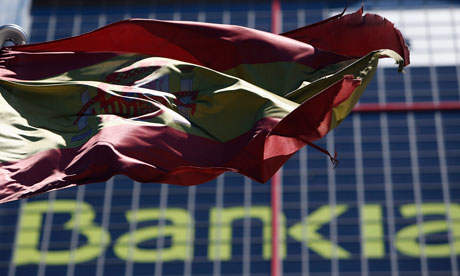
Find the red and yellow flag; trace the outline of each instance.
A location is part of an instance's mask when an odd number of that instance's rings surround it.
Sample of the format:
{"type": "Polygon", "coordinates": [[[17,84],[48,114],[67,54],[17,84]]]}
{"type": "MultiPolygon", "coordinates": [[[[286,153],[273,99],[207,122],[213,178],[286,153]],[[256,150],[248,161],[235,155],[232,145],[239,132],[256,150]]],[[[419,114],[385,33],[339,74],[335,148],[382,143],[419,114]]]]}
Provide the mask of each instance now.
{"type": "Polygon", "coordinates": [[[0,54],[0,202],[5,202],[75,185],[104,181],[116,174],[124,174],[139,182],[158,182],[193,186],[208,181],[226,171],[237,172],[264,183],[300,148],[324,136],[344,119],[356,103],[375,72],[380,57],[395,58],[400,70],[409,63],[409,52],[400,33],[391,23],[376,15],[363,15],[361,10],[353,14],[336,17],[280,35],[273,34],[237,26],[189,22],[178,22],[134,19],[119,22],[80,36],[49,42],[4,48],[0,54]]]}

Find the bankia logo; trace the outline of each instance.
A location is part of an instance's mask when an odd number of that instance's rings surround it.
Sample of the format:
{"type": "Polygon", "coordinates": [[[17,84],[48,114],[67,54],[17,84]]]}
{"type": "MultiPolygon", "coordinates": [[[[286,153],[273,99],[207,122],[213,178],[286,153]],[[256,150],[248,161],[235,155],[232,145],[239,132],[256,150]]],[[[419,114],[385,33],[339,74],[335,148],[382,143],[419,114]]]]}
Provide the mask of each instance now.
{"type": "MultiPolygon", "coordinates": [[[[27,202],[23,207],[19,220],[20,228],[17,234],[13,260],[16,265],[32,265],[44,262],[49,265],[67,265],[71,257],[77,264],[93,260],[106,251],[111,251],[119,259],[142,263],[155,263],[159,255],[163,262],[193,260],[194,256],[194,244],[197,221],[193,214],[186,209],[173,207],[163,209],[155,208],[141,208],[124,212],[123,225],[135,224],[139,226],[134,231],[120,232],[118,228],[105,229],[96,219],[95,209],[90,203],[62,199],[51,202],[46,200],[27,202]],[[75,248],[61,248],[46,251],[46,258],[42,258],[40,233],[46,228],[44,217],[51,209],[55,216],[64,215],[68,220],[60,220],[61,225],[53,224],[53,229],[59,233],[77,231],[84,239],[75,248]],[[169,241],[163,249],[157,249],[154,241],[161,236],[169,241]]],[[[388,259],[390,242],[399,253],[409,258],[418,258],[423,257],[436,259],[460,256],[460,204],[452,203],[448,206],[443,202],[438,203],[408,204],[397,206],[399,220],[404,222],[397,225],[394,237],[386,234],[385,206],[378,204],[366,204],[360,207],[359,222],[346,226],[347,233],[353,229],[353,235],[360,243],[364,256],[371,260],[381,260],[388,259]],[[417,216],[422,216],[424,220],[423,225],[417,224],[417,216]],[[425,241],[422,246],[420,238],[423,234],[425,241]]],[[[296,243],[307,248],[320,259],[329,259],[336,257],[344,261],[353,259],[356,249],[348,245],[346,239],[333,240],[327,233],[332,221],[346,220],[355,207],[347,204],[338,204],[334,206],[322,205],[312,211],[300,221],[287,222],[287,213],[281,213],[280,220],[281,239],[280,255],[284,260],[288,255],[296,254],[288,244],[296,243]]],[[[211,207],[206,221],[200,220],[199,224],[207,223],[207,257],[209,261],[217,260],[230,261],[234,257],[232,247],[239,240],[232,235],[236,223],[248,218],[262,229],[263,240],[258,236],[250,237],[260,240],[262,258],[269,260],[271,256],[271,210],[269,206],[233,206],[221,208],[211,207]]]]}

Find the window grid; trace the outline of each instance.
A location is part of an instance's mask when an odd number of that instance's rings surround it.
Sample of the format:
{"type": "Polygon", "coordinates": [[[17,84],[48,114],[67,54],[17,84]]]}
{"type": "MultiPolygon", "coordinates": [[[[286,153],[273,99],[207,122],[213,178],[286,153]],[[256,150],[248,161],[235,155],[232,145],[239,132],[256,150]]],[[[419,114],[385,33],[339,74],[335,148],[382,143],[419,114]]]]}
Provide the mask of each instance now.
{"type": "Polygon", "coordinates": [[[244,228],[243,237],[244,235],[243,246],[243,276],[247,276],[251,275],[251,238],[250,240],[251,234],[251,226],[250,213],[250,209],[252,205],[252,196],[251,198],[252,190],[252,182],[247,176],[244,180],[244,210],[245,214],[244,221],[244,228]]]}
{"type": "MultiPolygon", "coordinates": [[[[445,142],[443,126],[442,115],[439,111],[434,113],[435,119],[436,137],[438,157],[439,159],[439,165],[441,181],[442,192],[446,213],[446,220],[448,225],[447,236],[450,247],[450,259],[452,275],[454,276],[458,276],[458,265],[456,256],[455,251],[455,246],[454,227],[452,221],[452,212],[450,206],[450,200],[449,181],[448,177],[446,157],[444,141],[445,142]]],[[[430,67],[430,72],[431,88],[433,95],[433,101],[438,104],[440,100],[440,93],[439,89],[437,76],[433,62],[430,67]]]]}
{"type": "Polygon", "coordinates": [[[51,229],[51,228],[53,224],[53,218],[54,212],[53,212],[55,200],[56,200],[57,193],[50,193],[48,196],[48,208],[45,217],[43,229],[43,239],[40,248],[40,250],[42,253],[40,257],[40,262],[39,262],[37,275],[40,276],[44,276],[45,274],[46,268],[46,264],[45,262],[48,251],[50,241],[51,229]]]}
{"type": "Polygon", "coordinates": [[[307,150],[306,148],[302,148],[299,153],[299,159],[300,189],[300,217],[299,221],[302,223],[302,227],[303,245],[301,248],[302,263],[301,264],[302,271],[302,275],[307,275],[310,271],[309,261],[310,257],[309,250],[305,245],[309,242],[307,234],[307,225],[308,203],[308,175],[307,150]]]}
{"type": "Polygon", "coordinates": [[[78,243],[79,237],[78,233],[81,225],[80,222],[81,215],[82,211],[82,207],[85,193],[85,186],[78,186],[77,191],[76,199],[77,203],[77,206],[75,212],[75,224],[72,230],[70,242],[70,253],[71,251],[69,263],[67,267],[67,270],[66,275],[69,276],[73,276],[75,273],[75,258],[76,250],[78,243]]]}
{"type": "MultiPolygon", "coordinates": [[[[16,275],[16,265],[14,261],[14,253],[13,253],[10,258],[8,269],[8,276],[12,276],[16,275]]],[[[25,199],[20,201],[19,209],[18,214],[19,217],[24,215],[24,207],[26,203],[27,205],[28,199],[25,199]]],[[[14,233],[18,233],[23,227],[20,222],[21,222],[18,218],[16,225],[14,233]]],[[[17,250],[18,246],[18,236],[14,234],[14,242],[13,247],[15,251],[17,250]]]]}
{"type": "MultiPolygon", "coordinates": [[[[452,206],[460,201],[458,178],[452,178],[451,173],[460,170],[460,165],[450,165],[448,160],[458,158],[460,151],[451,148],[458,144],[460,133],[455,131],[460,125],[457,119],[444,112],[436,112],[433,117],[425,117],[410,113],[402,119],[390,114],[379,114],[374,121],[380,128],[380,133],[363,135],[360,131],[373,126],[373,121],[364,115],[353,115],[323,141],[317,142],[333,153],[339,144],[352,145],[355,151],[339,150],[340,168],[334,171],[324,160],[324,156],[312,150],[302,149],[283,170],[283,194],[285,198],[282,209],[285,214],[299,214],[287,217],[286,226],[290,227],[306,218],[319,207],[330,204],[332,213],[337,204],[347,204],[350,213],[355,212],[351,218],[345,215],[334,217],[322,230],[330,229],[323,234],[333,242],[350,249],[354,243],[362,247],[363,235],[343,233],[341,229],[345,227],[364,223],[359,216],[366,204],[381,204],[385,211],[384,221],[386,254],[382,261],[390,263],[391,275],[419,275],[421,271],[425,276],[435,271],[437,275],[458,275],[458,258],[454,250],[454,222],[451,214],[452,206]],[[426,256],[420,256],[421,270],[406,270],[398,264],[415,259],[398,253],[395,243],[396,232],[411,222],[397,214],[403,204],[415,203],[418,208],[415,220],[421,228],[424,218],[420,209],[422,205],[432,201],[425,198],[426,191],[436,193],[441,191],[442,201],[446,207],[446,221],[449,228],[448,237],[451,249],[449,258],[451,267],[442,271],[434,270],[426,256]],[[420,175],[425,172],[440,175],[441,188],[436,180],[426,184],[420,175]],[[292,202],[287,199],[300,190],[300,202],[292,202]],[[380,192],[386,196],[378,200],[372,196],[380,192]],[[422,131],[435,125],[434,134],[422,131]],[[351,199],[345,199],[339,194],[348,192],[351,199]],[[397,195],[402,193],[413,195],[406,198],[397,195]],[[377,179],[381,182],[373,183],[366,178],[377,179]],[[413,183],[406,182],[408,177],[414,177],[413,183]],[[420,145],[434,145],[427,150],[420,145]],[[325,195],[324,199],[319,196],[316,200],[314,195],[325,195]],[[367,167],[371,161],[377,165],[367,167]],[[356,179],[350,182],[341,179],[356,179]],[[381,149],[374,149],[379,144],[381,149]]],[[[235,191],[227,189],[239,178],[231,174],[225,174],[214,183],[184,189],[160,188],[160,209],[164,212],[166,207],[175,207],[187,209],[191,215],[197,217],[196,222],[185,225],[202,231],[211,226],[201,215],[212,206],[222,209],[233,205],[226,196],[241,196],[245,211],[242,237],[232,237],[231,246],[242,244],[242,253],[233,252],[231,262],[243,265],[244,275],[257,275],[256,270],[268,261],[257,255],[254,246],[263,244],[261,237],[251,237],[255,228],[248,215],[249,206],[259,205],[261,195],[268,195],[267,185],[253,185],[249,179],[245,179],[242,184],[235,183],[235,191]],[[188,199],[181,203],[168,200],[168,194],[171,198],[184,196],[188,199]],[[201,200],[201,196],[207,198],[214,196],[215,206],[201,200]],[[236,190],[241,186],[243,192],[236,190]]],[[[429,98],[436,102],[447,95],[460,95],[458,56],[457,63],[450,74],[440,74],[434,64],[427,67],[428,74],[407,68],[405,77],[394,75],[383,69],[377,69],[375,88],[371,85],[365,96],[366,101],[390,102],[401,95],[409,102],[429,98]],[[430,81],[431,91],[413,88],[412,84],[420,81],[430,81]],[[438,86],[444,82],[458,83],[449,90],[443,90],[438,86]],[[391,84],[395,81],[403,85],[397,89],[391,84]]],[[[94,210],[102,215],[102,228],[121,231],[128,222],[131,234],[137,229],[137,222],[110,221],[112,217],[123,217],[127,210],[137,210],[146,206],[140,203],[141,198],[157,196],[159,189],[145,184],[135,183],[120,190],[113,189],[113,179],[99,189],[90,186],[57,192],[57,198],[75,198],[79,204],[84,201],[94,202],[100,197],[104,196],[103,206],[94,205],[94,210]],[[125,197],[132,195],[132,200],[112,205],[112,196],[125,197]]],[[[354,275],[342,270],[342,260],[333,252],[332,260],[321,258],[303,245],[298,256],[289,252],[284,261],[284,275],[298,275],[288,270],[287,263],[300,262],[299,270],[315,275],[354,275]],[[330,269],[319,270],[317,263],[327,263],[330,269]]],[[[242,11],[227,10],[221,13],[202,10],[190,12],[174,11],[167,16],[179,21],[182,17],[214,21],[221,15],[223,22],[267,29],[267,11],[260,12],[260,7],[251,7],[242,21],[238,16],[242,11]]],[[[87,15],[75,14],[64,20],[57,14],[47,15],[45,38],[49,40],[64,35],[65,31],[56,29],[60,22],[73,21],[71,35],[86,31],[88,21],[97,22],[100,27],[116,19],[129,18],[131,13],[121,11],[120,16],[111,16],[101,13],[89,20],[87,15]]],[[[201,254],[190,261],[184,261],[184,269],[179,273],[169,273],[167,263],[158,258],[155,267],[156,274],[186,275],[199,270],[199,265],[212,263],[212,275],[242,275],[223,270],[225,262],[219,260],[211,261],[201,254]]],[[[350,259],[358,263],[363,273],[369,272],[373,275],[387,275],[388,271],[374,271],[375,261],[366,257],[362,249],[352,252],[350,259]]],[[[309,10],[300,9],[295,12],[284,12],[283,21],[286,26],[291,26],[295,21],[299,25],[308,20],[309,10]]],[[[41,249],[47,250],[51,241],[45,237],[59,228],[52,224],[54,214],[50,211],[45,214],[45,224],[41,249]]],[[[124,261],[104,252],[97,259],[97,275],[103,275],[105,265],[118,265],[124,261]]],[[[428,29],[429,44],[425,52],[431,53],[436,46],[432,42],[439,38],[428,29]]],[[[10,276],[20,274],[11,257],[7,267],[10,276]]],[[[54,268],[42,262],[38,267],[38,274],[47,274],[54,268]]],[[[126,261],[126,276],[136,271],[137,263],[126,261]]],[[[146,13],[150,18],[165,18],[161,10],[151,10],[146,13]]],[[[398,25],[402,28],[415,26],[402,16],[398,25]]],[[[206,245],[210,241],[204,238],[195,238],[194,245],[206,245]]],[[[91,264],[74,264],[68,264],[68,276],[73,274],[74,265],[79,266],[91,264]]],[[[70,248],[75,247],[78,240],[74,229],[70,248]]],[[[33,15],[34,23],[45,22],[44,17],[33,15]]],[[[18,219],[16,226],[1,226],[12,231],[20,227],[18,219]]],[[[157,240],[157,248],[163,248],[163,238],[157,240]]],[[[56,192],[46,197],[54,203],[56,192]]],[[[422,251],[426,250],[424,238],[421,234],[422,251]]],[[[329,9],[319,9],[329,16],[329,9]]],[[[452,18],[452,29],[458,27],[452,18]]],[[[405,7],[402,1],[397,1],[401,7],[405,7]]],[[[457,48],[458,41],[454,38],[454,44],[457,48]]],[[[302,226],[304,238],[306,229],[302,226]]],[[[218,238],[218,243],[226,242],[218,238]]],[[[454,30],[452,36],[458,36],[454,30]]],[[[450,12],[455,15],[455,8],[450,12]]],[[[22,201],[22,206],[29,201],[22,201]]],[[[36,199],[47,199],[43,196],[36,199]]]]}
{"type": "Polygon", "coordinates": [[[133,275],[133,255],[134,233],[137,228],[137,214],[139,209],[140,203],[141,191],[142,187],[140,183],[136,181],[132,184],[134,184],[131,200],[131,209],[133,213],[132,218],[129,222],[129,231],[130,235],[128,245],[128,257],[126,261],[125,272],[125,276],[133,275]]]}
{"type": "MultiPolygon", "coordinates": [[[[188,227],[187,232],[187,237],[186,241],[188,245],[193,243],[193,231],[190,229],[195,229],[195,225],[196,225],[194,220],[195,218],[193,214],[195,213],[196,199],[196,186],[192,186],[188,188],[188,197],[187,201],[188,201],[187,209],[190,214],[192,214],[192,220],[190,220],[190,223],[186,226],[188,227]]],[[[191,259],[193,258],[192,252],[191,253],[189,249],[187,252],[187,257],[184,263],[184,276],[191,275],[192,273],[192,263],[191,259]]]]}
{"type": "MultiPolygon", "coordinates": [[[[103,207],[102,211],[101,226],[104,229],[108,229],[110,220],[112,202],[112,198],[114,181],[114,177],[113,177],[107,181],[105,185],[104,194],[103,207]]],[[[96,276],[102,276],[104,273],[104,268],[106,256],[106,251],[103,245],[102,239],[103,238],[101,233],[101,241],[99,244],[101,249],[101,253],[97,259],[96,270],[96,276]]]]}
{"type": "Polygon", "coordinates": [[[365,202],[364,179],[364,170],[362,154],[361,127],[361,122],[359,114],[352,114],[353,126],[354,147],[355,159],[356,183],[357,202],[359,209],[360,240],[360,244],[361,258],[360,257],[361,265],[361,275],[366,276],[369,274],[368,267],[368,262],[367,258],[365,254],[366,250],[364,246],[366,242],[365,239],[364,225],[369,222],[363,220],[364,216],[364,211],[363,207],[365,202]]]}
{"type": "MultiPolygon", "coordinates": [[[[419,233],[423,233],[423,229],[422,226],[424,222],[421,209],[422,199],[422,195],[420,183],[420,171],[418,155],[417,143],[416,126],[415,117],[413,112],[409,112],[407,115],[408,133],[410,153],[411,171],[413,180],[414,190],[414,201],[416,205],[417,212],[416,213],[416,219],[419,233]]],[[[426,257],[425,248],[425,235],[423,234],[419,236],[421,249],[421,270],[422,276],[428,276],[428,265],[426,257]]],[[[413,99],[411,83],[410,78],[410,70],[408,70],[408,73],[404,75],[406,101],[410,103],[413,99]]]]}
{"type": "MultiPolygon", "coordinates": [[[[337,220],[335,215],[337,202],[336,201],[336,175],[334,169],[329,165],[327,170],[328,182],[328,201],[331,208],[330,214],[332,218],[330,222],[331,231],[329,236],[332,243],[337,244],[338,240],[337,231],[337,220]]],[[[339,265],[337,249],[333,246],[331,257],[331,275],[335,276],[339,275],[339,265]]],[[[334,152],[334,137],[335,132],[333,131],[326,136],[327,148],[329,152],[334,152]]]]}
{"type": "MultiPolygon", "coordinates": [[[[391,274],[394,276],[399,276],[398,265],[398,258],[395,245],[395,218],[394,211],[393,188],[391,158],[390,146],[389,139],[388,118],[386,113],[381,113],[380,116],[381,140],[382,146],[382,152],[384,176],[385,204],[387,215],[388,233],[388,237],[390,248],[390,258],[391,274]]],[[[385,91],[385,77],[383,69],[377,69],[376,77],[378,84],[378,91],[379,103],[386,104],[385,91]]]]}
{"type": "Polygon", "coordinates": [[[162,270],[163,270],[162,253],[164,246],[165,241],[165,237],[164,230],[166,221],[165,217],[166,209],[168,205],[168,191],[169,185],[162,183],[160,191],[160,201],[159,206],[160,210],[159,223],[158,229],[159,228],[157,241],[156,245],[157,251],[157,257],[155,263],[155,276],[159,276],[163,275],[162,270]]]}
{"type": "MultiPolygon", "coordinates": [[[[217,214],[217,219],[216,224],[218,228],[217,232],[217,236],[215,241],[208,241],[212,243],[216,243],[216,246],[220,249],[222,246],[223,241],[222,236],[222,225],[223,227],[222,218],[222,210],[224,206],[224,186],[225,184],[224,175],[220,175],[217,179],[216,188],[215,206],[217,214]]],[[[221,260],[220,251],[216,249],[216,257],[213,263],[213,276],[221,276],[221,260]]]]}

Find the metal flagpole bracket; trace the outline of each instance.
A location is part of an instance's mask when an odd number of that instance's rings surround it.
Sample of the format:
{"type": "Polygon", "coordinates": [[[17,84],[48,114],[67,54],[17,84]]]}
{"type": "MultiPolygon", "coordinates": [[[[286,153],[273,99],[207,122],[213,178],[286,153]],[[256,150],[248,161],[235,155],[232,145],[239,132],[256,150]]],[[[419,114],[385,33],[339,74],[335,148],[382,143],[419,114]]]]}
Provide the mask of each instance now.
{"type": "Polygon", "coordinates": [[[25,44],[28,42],[29,38],[27,34],[24,29],[17,25],[13,24],[9,24],[1,26],[0,27],[0,47],[11,46],[11,42],[15,45],[20,45],[25,44]]]}

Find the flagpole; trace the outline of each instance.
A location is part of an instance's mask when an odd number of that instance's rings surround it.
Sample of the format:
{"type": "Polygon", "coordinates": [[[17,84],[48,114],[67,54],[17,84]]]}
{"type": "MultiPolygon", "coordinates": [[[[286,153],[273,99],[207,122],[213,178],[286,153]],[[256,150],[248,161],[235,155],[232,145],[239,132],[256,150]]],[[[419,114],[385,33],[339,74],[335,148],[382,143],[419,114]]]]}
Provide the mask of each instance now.
{"type": "Polygon", "coordinates": [[[13,24],[8,24],[6,25],[0,26],[0,48],[6,46],[10,46],[6,43],[11,43],[15,45],[19,45],[24,44],[28,42],[28,36],[24,29],[17,25],[13,24]]]}
{"type": "Polygon", "coordinates": [[[272,33],[279,34],[281,31],[281,22],[280,18],[281,14],[281,5],[280,1],[282,0],[272,0],[271,5],[271,27],[272,33]]]}
{"type": "MultiPolygon", "coordinates": [[[[280,171],[277,171],[273,176],[271,180],[271,199],[272,235],[271,275],[272,276],[281,276],[282,272],[280,268],[279,244],[280,240],[279,229],[280,198],[280,171]]],[[[272,33],[276,34],[280,33],[281,25],[280,17],[281,13],[280,0],[272,0],[271,5],[271,9],[272,33]]]]}

